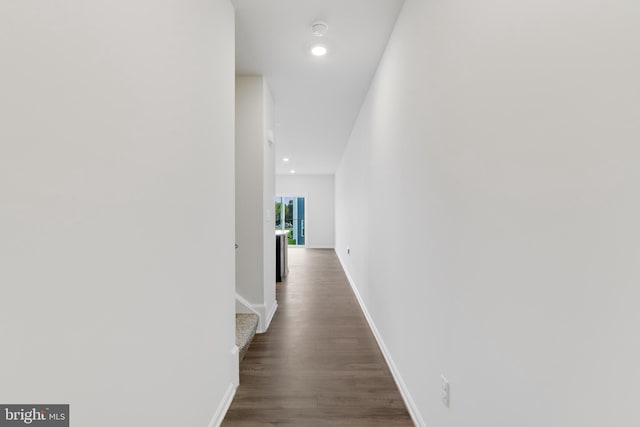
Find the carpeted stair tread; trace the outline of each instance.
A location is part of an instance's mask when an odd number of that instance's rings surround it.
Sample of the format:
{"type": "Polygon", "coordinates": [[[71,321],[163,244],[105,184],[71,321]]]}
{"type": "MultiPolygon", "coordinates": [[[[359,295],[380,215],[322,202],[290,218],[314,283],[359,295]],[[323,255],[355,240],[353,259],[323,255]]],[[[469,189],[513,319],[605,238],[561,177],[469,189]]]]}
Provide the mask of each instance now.
{"type": "Polygon", "coordinates": [[[258,316],[256,314],[236,313],[236,344],[240,350],[240,360],[243,359],[256,332],[259,320],[258,316]]]}

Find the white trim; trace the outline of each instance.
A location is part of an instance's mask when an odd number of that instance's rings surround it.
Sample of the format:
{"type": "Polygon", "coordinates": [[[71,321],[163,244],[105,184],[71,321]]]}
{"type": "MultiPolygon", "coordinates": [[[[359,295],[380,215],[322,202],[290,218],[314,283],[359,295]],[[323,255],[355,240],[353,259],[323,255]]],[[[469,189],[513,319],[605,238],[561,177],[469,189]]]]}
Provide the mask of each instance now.
{"type": "Polygon", "coordinates": [[[215,413],[212,419],[208,425],[208,427],[219,427],[222,423],[227,412],[234,398],[237,386],[231,383],[228,387],[226,392],[215,413]]]}
{"type": "Polygon", "coordinates": [[[254,308],[254,304],[251,303],[243,297],[237,293],[235,294],[236,302],[236,303],[240,303],[248,311],[238,311],[237,305],[236,308],[236,312],[244,312],[253,313],[259,316],[260,318],[260,313],[254,308]]]}
{"type": "Polygon", "coordinates": [[[238,386],[240,382],[239,367],[240,360],[239,357],[239,347],[236,345],[234,345],[231,351],[232,362],[233,372],[233,378],[232,380],[234,385],[238,386]]]}
{"type": "Polygon", "coordinates": [[[277,310],[278,306],[278,305],[277,301],[275,301],[269,314],[266,319],[266,324],[264,330],[259,331],[259,333],[263,333],[267,331],[274,316],[277,310]]]}
{"type": "Polygon", "coordinates": [[[341,257],[336,251],[340,264],[364,314],[369,326],[373,333],[387,363],[390,369],[395,382],[399,390],[411,417],[414,423],[419,427],[425,427],[426,424],[415,403],[404,381],[401,376],[399,371],[393,360],[389,351],[385,344],[383,339],[366,307],[366,306],[356,286],[354,281],[346,268],[341,257]]]}
{"type": "Polygon", "coordinates": [[[251,306],[259,316],[259,323],[257,328],[256,333],[261,334],[267,332],[268,328],[278,306],[277,301],[275,301],[269,313],[267,313],[267,309],[265,304],[258,304],[251,306]]]}
{"type": "Polygon", "coordinates": [[[235,395],[236,390],[239,384],[239,347],[235,344],[231,350],[232,367],[233,371],[232,375],[233,375],[232,381],[229,385],[222,400],[221,401],[213,417],[207,427],[219,427],[222,423],[235,395]]]}

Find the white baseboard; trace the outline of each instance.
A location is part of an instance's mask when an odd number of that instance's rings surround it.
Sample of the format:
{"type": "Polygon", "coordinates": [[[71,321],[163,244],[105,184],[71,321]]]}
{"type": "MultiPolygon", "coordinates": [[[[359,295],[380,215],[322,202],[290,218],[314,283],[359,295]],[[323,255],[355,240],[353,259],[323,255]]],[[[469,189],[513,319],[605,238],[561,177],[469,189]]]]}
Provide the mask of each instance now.
{"type": "Polygon", "coordinates": [[[231,350],[231,360],[233,372],[232,382],[228,387],[223,398],[218,406],[214,415],[207,427],[219,427],[222,423],[235,395],[236,390],[239,384],[239,346],[234,345],[231,350]]]}
{"type": "Polygon", "coordinates": [[[411,417],[416,426],[421,427],[426,427],[426,424],[415,403],[408,389],[397,368],[385,343],[366,307],[366,306],[351,276],[339,254],[336,250],[336,254],[360,306],[390,369],[395,382],[399,390],[411,417]]]}
{"type": "Polygon", "coordinates": [[[235,344],[232,349],[231,354],[233,370],[233,380],[232,378],[233,383],[236,387],[238,386],[240,382],[239,367],[240,362],[239,355],[239,347],[235,344]]]}
{"type": "Polygon", "coordinates": [[[256,333],[261,334],[267,332],[268,328],[278,306],[276,300],[268,313],[267,312],[267,308],[264,304],[254,305],[252,307],[259,316],[259,322],[256,333]]]}
{"type": "Polygon", "coordinates": [[[212,419],[208,425],[208,427],[219,427],[222,423],[227,412],[233,400],[237,387],[237,385],[229,384],[227,390],[214,415],[212,419]]]}
{"type": "Polygon", "coordinates": [[[273,318],[277,310],[278,306],[278,305],[277,301],[275,301],[270,312],[266,318],[265,326],[264,330],[259,333],[264,333],[268,329],[273,318]]]}
{"type": "Polygon", "coordinates": [[[236,313],[252,313],[256,314],[260,317],[260,313],[255,309],[253,304],[237,293],[236,294],[235,296],[236,300],[236,313]]]}

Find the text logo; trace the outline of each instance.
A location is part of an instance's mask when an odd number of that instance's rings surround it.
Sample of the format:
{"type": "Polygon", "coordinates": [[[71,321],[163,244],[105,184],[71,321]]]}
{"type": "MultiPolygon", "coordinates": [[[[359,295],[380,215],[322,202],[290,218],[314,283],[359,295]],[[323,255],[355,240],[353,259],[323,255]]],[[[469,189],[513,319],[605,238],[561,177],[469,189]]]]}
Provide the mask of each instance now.
{"type": "Polygon", "coordinates": [[[69,405],[41,405],[28,404],[24,405],[0,405],[0,427],[19,426],[69,427],[69,405]]]}

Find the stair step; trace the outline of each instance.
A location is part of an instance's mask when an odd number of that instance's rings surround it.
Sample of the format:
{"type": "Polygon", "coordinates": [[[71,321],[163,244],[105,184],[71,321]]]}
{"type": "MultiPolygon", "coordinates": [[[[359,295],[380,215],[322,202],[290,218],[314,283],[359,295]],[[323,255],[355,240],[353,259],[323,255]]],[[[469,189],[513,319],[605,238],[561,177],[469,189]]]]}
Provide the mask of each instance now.
{"type": "Polygon", "coordinates": [[[241,361],[243,359],[256,332],[259,320],[258,316],[256,314],[236,313],[236,344],[239,348],[239,356],[241,361]]]}

